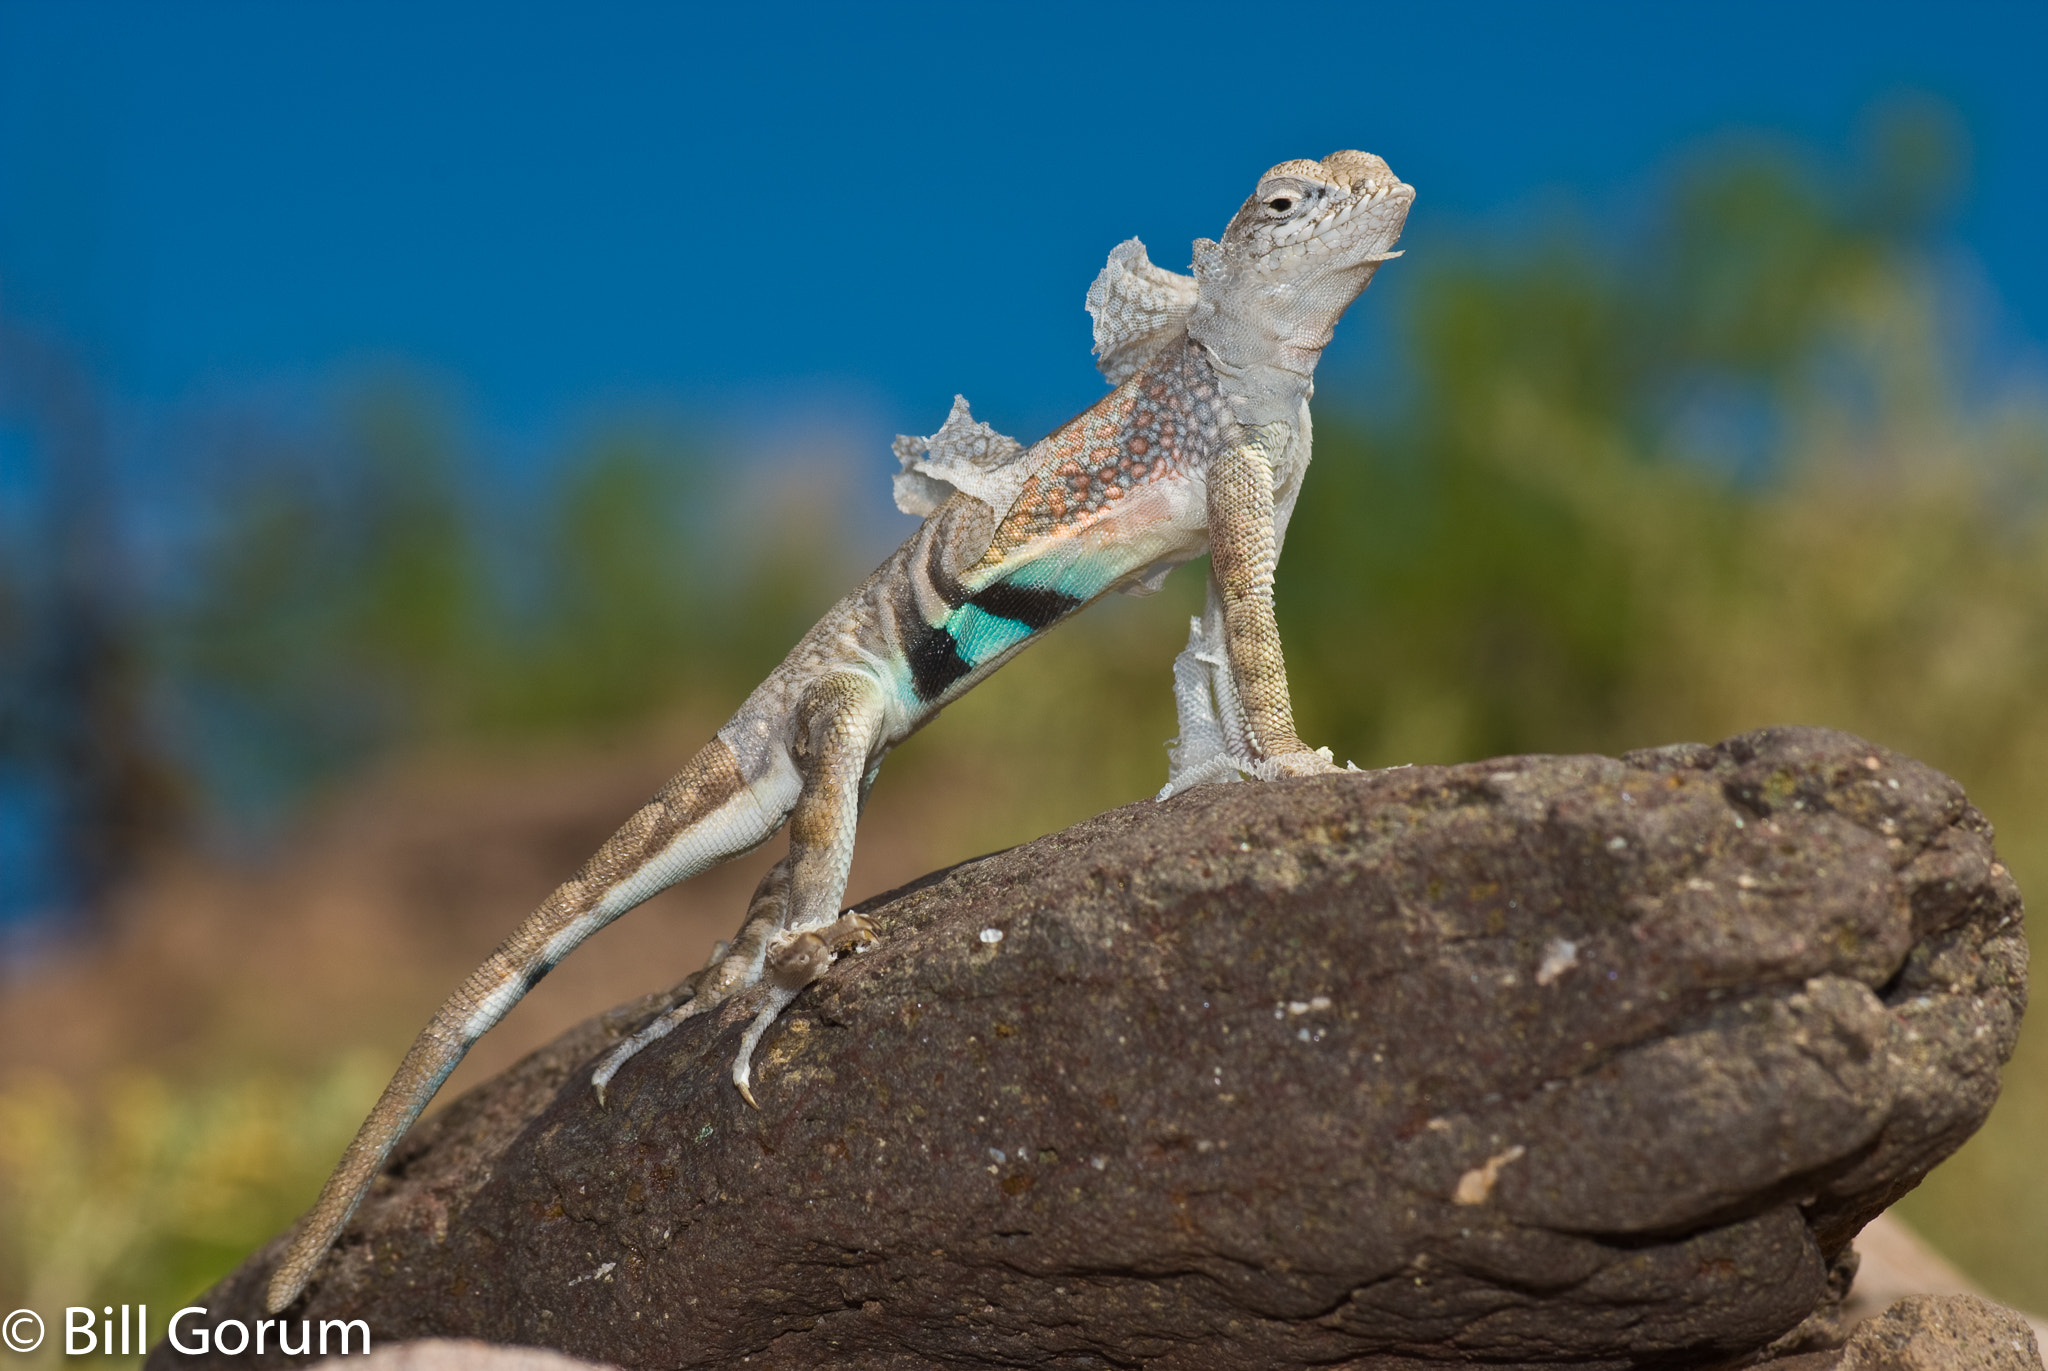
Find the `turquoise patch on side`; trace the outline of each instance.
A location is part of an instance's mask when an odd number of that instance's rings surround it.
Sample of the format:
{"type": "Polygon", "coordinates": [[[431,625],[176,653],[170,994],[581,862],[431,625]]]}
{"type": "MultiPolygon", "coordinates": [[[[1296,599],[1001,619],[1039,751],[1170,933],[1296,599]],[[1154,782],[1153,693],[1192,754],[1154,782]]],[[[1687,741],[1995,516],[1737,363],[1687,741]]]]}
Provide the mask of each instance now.
{"type": "Polygon", "coordinates": [[[963,658],[978,667],[1029,636],[1034,631],[1025,624],[989,613],[973,605],[966,605],[950,614],[946,627],[953,637],[963,658]]]}
{"type": "Polygon", "coordinates": [[[1097,552],[1084,554],[1043,556],[1005,575],[1002,579],[1016,585],[1052,590],[1083,602],[1091,601],[1131,569],[1125,557],[1097,552]]]}

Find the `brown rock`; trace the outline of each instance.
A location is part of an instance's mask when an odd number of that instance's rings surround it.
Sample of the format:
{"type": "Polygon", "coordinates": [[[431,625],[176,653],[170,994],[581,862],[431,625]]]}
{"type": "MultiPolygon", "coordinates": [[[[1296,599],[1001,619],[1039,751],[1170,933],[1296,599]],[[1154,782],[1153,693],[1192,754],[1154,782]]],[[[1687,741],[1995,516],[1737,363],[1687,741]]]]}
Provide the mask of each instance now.
{"type": "Polygon", "coordinates": [[[1881,1316],[1862,1323],[1842,1350],[1770,1363],[1774,1371],[2041,1371],[2043,1364],[2033,1330],[2020,1314],[1973,1295],[1920,1295],[1898,1300],[1881,1316]]]}
{"type": "MultiPolygon", "coordinates": [[[[649,1002],[586,1024],[416,1130],[292,1319],[367,1318],[380,1339],[457,1335],[540,1345],[623,1366],[864,1366],[1410,1367],[1451,1358],[1503,1365],[1713,1365],[1764,1347],[1807,1317],[1854,1232],[1961,1142],[1988,1113],[2024,1002],[2019,893],[1992,853],[1990,828],[1945,776],[1844,734],[1789,728],[1614,758],[1536,757],[1206,790],[1125,809],[869,902],[882,945],[837,967],[770,1032],[757,1059],[757,1114],[725,1078],[749,1005],[693,1022],[629,1065],[601,1111],[584,1083],[589,1063],[649,1002]]],[[[204,1298],[214,1317],[255,1318],[276,1242],[204,1298]]],[[[151,1371],[207,1361],[156,1349],[151,1371]]]]}

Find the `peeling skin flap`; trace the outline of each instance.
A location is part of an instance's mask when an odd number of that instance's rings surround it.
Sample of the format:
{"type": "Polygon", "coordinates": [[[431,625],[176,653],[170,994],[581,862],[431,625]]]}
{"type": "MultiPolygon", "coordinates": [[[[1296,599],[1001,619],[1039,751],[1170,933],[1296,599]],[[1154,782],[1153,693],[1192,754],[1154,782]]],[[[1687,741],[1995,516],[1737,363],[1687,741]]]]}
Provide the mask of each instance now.
{"type": "Polygon", "coordinates": [[[1133,237],[1116,247],[1086,295],[1086,307],[1093,319],[1097,366],[1111,384],[1121,384],[1183,332],[1196,303],[1198,288],[1194,279],[1152,265],[1141,241],[1133,237]]]}
{"type": "MultiPolygon", "coordinates": [[[[1152,265],[1142,242],[1134,237],[1116,247],[1086,295],[1086,307],[1092,316],[1098,368],[1112,384],[1121,384],[1184,332],[1197,298],[1196,280],[1152,265]]],[[[957,490],[981,500],[1000,515],[1008,510],[1030,473],[1024,445],[973,419],[966,398],[958,396],[941,430],[929,437],[899,436],[892,447],[902,466],[893,479],[895,503],[903,512],[927,518],[957,490]]],[[[1142,595],[1157,587],[1158,577],[1147,577],[1131,591],[1142,595]]]]}
{"type": "Polygon", "coordinates": [[[899,435],[892,447],[903,468],[893,478],[895,503],[902,512],[927,518],[957,490],[982,501],[999,514],[1008,510],[1031,471],[1022,444],[973,419],[965,397],[958,395],[941,430],[929,437],[899,435]]]}

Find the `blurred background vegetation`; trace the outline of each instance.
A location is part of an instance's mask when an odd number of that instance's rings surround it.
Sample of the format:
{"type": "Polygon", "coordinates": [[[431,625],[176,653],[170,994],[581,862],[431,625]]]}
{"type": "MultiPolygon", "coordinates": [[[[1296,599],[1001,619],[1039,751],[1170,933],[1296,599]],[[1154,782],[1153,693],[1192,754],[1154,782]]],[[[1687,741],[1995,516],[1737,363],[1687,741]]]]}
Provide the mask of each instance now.
{"type": "MultiPolygon", "coordinates": [[[[1623,234],[1571,214],[1411,252],[1381,376],[1319,376],[1317,462],[1281,567],[1279,606],[1303,733],[1365,766],[1644,746],[1787,722],[1848,728],[1952,772],[1999,827],[2001,852],[2027,892],[2048,890],[2048,410],[2040,392],[1990,378],[1974,353],[1970,293],[1942,252],[1958,159],[1940,117],[1899,116],[1860,167],[1820,166],[1782,148],[1722,145],[1680,158],[1636,228],[1623,234]]],[[[50,346],[13,336],[13,404],[65,458],[40,522],[6,526],[0,550],[0,783],[36,795],[76,904],[103,905],[169,848],[277,827],[274,817],[406,753],[603,745],[673,720],[721,718],[831,599],[862,573],[834,484],[799,471],[768,492],[715,464],[674,427],[620,425],[560,464],[561,480],[537,499],[502,498],[425,390],[372,387],[313,441],[234,430],[208,447],[213,502],[139,574],[111,531],[89,400],[50,346]]],[[[77,1297],[175,1308],[297,1213],[372,1096],[411,1022],[358,1035],[378,1047],[280,1068],[255,1049],[182,1066],[57,1077],[22,1066],[0,1081],[0,1306],[77,1297]]],[[[918,810],[941,861],[1019,841],[1155,789],[1173,726],[1167,668],[1201,588],[1192,568],[1159,599],[1102,606],[1006,670],[903,750],[877,795],[951,786],[949,802],[918,810]]],[[[2048,1128],[2048,1026],[2034,1021],[1990,1127],[1905,1203],[1909,1218],[1999,1297],[2048,1311],[2048,1188],[2031,1141],[2048,1128]]],[[[883,481],[887,434],[873,434],[874,464],[839,481],[883,481]]]]}

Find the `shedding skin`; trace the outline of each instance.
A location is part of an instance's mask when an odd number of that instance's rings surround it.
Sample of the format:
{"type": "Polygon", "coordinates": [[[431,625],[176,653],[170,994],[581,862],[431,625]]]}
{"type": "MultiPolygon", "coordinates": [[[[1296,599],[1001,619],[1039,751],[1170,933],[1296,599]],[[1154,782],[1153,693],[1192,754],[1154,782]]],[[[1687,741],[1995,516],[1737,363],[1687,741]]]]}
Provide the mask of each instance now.
{"type": "Polygon", "coordinates": [[[1309,401],[1315,364],[1342,314],[1393,251],[1414,193],[1377,156],[1349,150],[1271,168],[1217,240],[1196,240],[1192,277],[1155,267],[1135,238],[1118,247],[1087,295],[1098,362],[1113,391],[1030,448],[976,422],[961,398],[936,435],[898,438],[897,503],[926,520],[863,584],[831,608],[698,754],[504,941],[431,1018],[300,1225],[266,1292],[269,1312],[281,1313],[301,1296],[395,1146],[470,1047],[584,938],[658,891],[762,844],[788,823],[791,849],[758,886],[737,934],[678,990],[677,1002],[607,1054],[592,1073],[596,1101],[646,1045],[743,994],[759,997],[731,1069],[738,1094],[752,1106],[751,1057],[778,1015],[842,953],[876,936],[865,917],[840,913],[861,805],[884,756],[940,710],[1065,618],[1111,590],[1148,593],[1177,565],[1213,552],[1207,605],[1173,671],[1182,736],[1170,747],[1168,793],[1208,781],[1305,775],[1334,769],[1327,750],[1309,750],[1296,732],[1273,609],[1274,570],[1310,455],[1309,401]]]}

